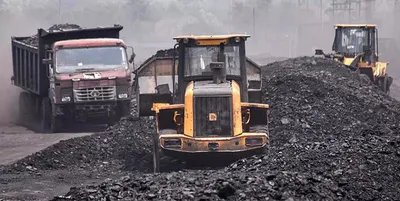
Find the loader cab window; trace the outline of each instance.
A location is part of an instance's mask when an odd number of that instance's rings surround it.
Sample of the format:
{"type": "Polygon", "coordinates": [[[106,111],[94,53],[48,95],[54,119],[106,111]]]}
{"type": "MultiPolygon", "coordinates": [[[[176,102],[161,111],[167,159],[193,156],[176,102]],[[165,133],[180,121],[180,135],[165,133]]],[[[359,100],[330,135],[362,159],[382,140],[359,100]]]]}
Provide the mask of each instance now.
{"type": "Polygon", "coordinates": [[[365,51],[364,46],[369,46],[369,32],[367,29],[361,28],[339,28],[338,27],[335,44],[336,42],[336,51],[340,53],[351,54],[355,54],[362,53],[365,51]]]}
{"type": "Polygon", "coordinates": [[[56,73],[68,73],[83,72],[100,71],[109,70],[124,69],[128,68],[127,56],[125,48],[117,46],[112,46],[108,47],[71,48],[67,48],[59,49],[56,53],[56,73]]]}
{"type": "MultiPolygon", "coordinates": [[[[218,53],[220,50],[219,46],[198,46],[194,47],[185,47],[185,76],[202,76],[212,73],[210,67],[210,63],[216,61],[218,53]]],[[[240,61],[239,46],[225,46],[224,49],[226,70],[226,74],[229,75],[240,76],[240,61]]]]}

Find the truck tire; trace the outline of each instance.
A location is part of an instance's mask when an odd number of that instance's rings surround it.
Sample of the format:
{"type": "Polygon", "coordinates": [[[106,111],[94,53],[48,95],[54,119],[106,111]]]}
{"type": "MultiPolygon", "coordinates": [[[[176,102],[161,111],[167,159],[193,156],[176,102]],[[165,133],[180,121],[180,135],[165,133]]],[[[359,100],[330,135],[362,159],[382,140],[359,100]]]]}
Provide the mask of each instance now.
{"type": "Polygon", "coordinates": [[[19,100],[18,117],[18,124],[23,126],[26,125],[26,122],[29,121],[29,109],[27,106],[29,105],[28,100],[29,102],[29,94],[26,92],[21,92],[19,96],[19,100]]]}
{"type": "Polygon", "coordinates": [[[53,115],[52,111],[52,107],[50,99],[47,97],[46,97],[42,99],[41,106],[41,116],[42,114],[41,123],[41,131],[44,133],[48,133],[48,132],[52,133],[56,133],[60,131],[62,127],[62,121],[60,117],[56,116],[53,115]]]}
{"type": "Polygon", "coordinates": [[[120,118],[127,116],[129,116],[131,113],[131,102],[129,101],[123,101],[125,102],[120,102],[118,106],[119,114],[120,118]]]}

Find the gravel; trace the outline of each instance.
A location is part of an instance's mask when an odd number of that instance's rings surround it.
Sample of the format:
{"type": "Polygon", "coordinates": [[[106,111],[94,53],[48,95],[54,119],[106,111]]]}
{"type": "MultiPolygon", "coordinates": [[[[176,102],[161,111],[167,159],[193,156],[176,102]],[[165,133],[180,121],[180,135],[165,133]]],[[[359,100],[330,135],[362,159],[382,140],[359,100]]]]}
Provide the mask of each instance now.
{"type": "MultiPolygon", "coordinates": [[[[48,32],[56,32],[65,31],[82,29],[83,28],[76,24],[71,24],[65,23],[67,24],[56,24],[52,26],[47,29],[48,32]]],[[[27,44],[31,46],[37,47],[38,45],[38,38],[37,34],[34,35],[21,41],[22,42],[27,44]]]]}

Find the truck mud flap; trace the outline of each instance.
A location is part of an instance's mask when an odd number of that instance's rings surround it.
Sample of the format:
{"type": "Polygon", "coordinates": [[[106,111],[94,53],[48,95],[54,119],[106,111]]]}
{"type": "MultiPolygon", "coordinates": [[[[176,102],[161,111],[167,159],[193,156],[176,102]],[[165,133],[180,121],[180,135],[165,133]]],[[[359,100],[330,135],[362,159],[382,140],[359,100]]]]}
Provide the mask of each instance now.
{"type": "Polygon", "coordinates": [[[140,94],[139,97],[138,107],[139,109],[139,116],[155,116],[155,113],[150,109],[153,107],[153,103],[172,103],[172,98],[171,94],[140,94]]]}

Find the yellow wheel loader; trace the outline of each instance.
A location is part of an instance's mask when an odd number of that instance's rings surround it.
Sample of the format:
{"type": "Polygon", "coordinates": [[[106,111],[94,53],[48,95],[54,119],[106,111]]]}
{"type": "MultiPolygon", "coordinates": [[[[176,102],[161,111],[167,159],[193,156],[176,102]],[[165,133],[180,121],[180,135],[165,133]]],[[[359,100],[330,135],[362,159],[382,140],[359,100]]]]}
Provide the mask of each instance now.
{"type": "Polygon", "coordinates": [[[177,42],[173,50],[158,53],[143,63],[136,71],[136,91],[138,99],[139,116],[154,116],[156,123],[156,131],[153,136],[154,144],[153,154],[154,172],[160,172],[160,156],[167,156],[183,160],[198,160],[206,158],[206,162],[211,163],[211,157],[221,154],[228,157],[237,158],[264,152],[268,144],[268,120],[269,104],[261,104],[261,69],[245,56],[245,41],[251,36],[238,34],[236,35],[187,36],[174,37],[177,42]]]}
{"type": "Polygon", "coordinates": [[[347,67],[352,70],[357,71],[361,74],[368,76],[372,83],[376,84],[380,89],[387,94],[394,79],[387,74],[386,70],[389,63],[387,62],[380,62],[379,60],[378,31],[376,25],[372,24],[337,24],[335,27],[335,36],[332,49],[335,52],[330,54],[325,54],[321,49],[317,49],[315,53],[317,55],[322,55],[327,58],[331,58],[341,62],[347,67]]]}

